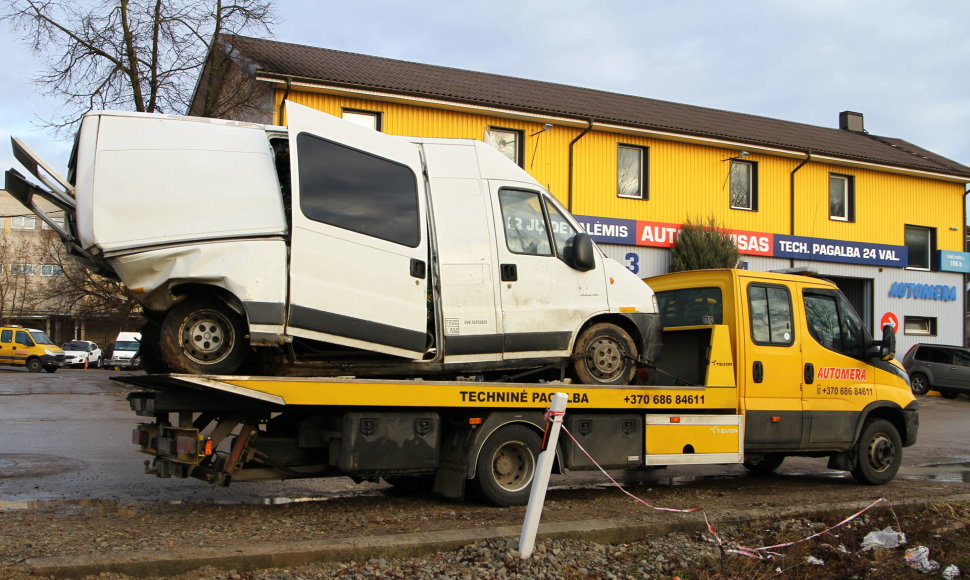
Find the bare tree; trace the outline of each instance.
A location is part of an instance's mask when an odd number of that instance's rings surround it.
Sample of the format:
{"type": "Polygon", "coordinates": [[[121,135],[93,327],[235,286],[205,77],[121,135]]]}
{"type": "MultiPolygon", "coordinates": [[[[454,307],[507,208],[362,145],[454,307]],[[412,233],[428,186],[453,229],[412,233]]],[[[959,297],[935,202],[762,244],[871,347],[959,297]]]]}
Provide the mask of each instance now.
{"type": "Polygon", "coordinates": [[[42,268],[51,268],[54,273],[45,284],[36,290],[37,299],[46,310],[85,318],[98,315],[127,320],[139,311],[139,307],[129,289],[116,280],[99,275],[67,252],[64,245],[53,232],[45,232],[43,240],[37,248],[38,258],[42,268]]]}
{"type": "Polygon", "coordinates": [[[29,241],[0,235],[0,295],[0,320],[5,321],[33,314],[38,307],[39,298],[33,290],[34,286],[33,281],[35,252],[29,241]]]}
{"type": "MultiPolygon", "coordinates": [[[[211,50],[221,34],[269,33],[276,20],[271,0],[237,0],[231,3],[220,0],[7,0],[8,8],[0,14],[0,19],[7,21],[36,52],[48,58],[47,70],[34,80],[47,92],[64,97],[66,106],[58,117],[49,121],[51,126],[60,129],[72,128],[85,112],[92,109],[122,109],[149,112],[185,113],[196,89],[196,80],[208,58],[211,67],[228,67],[223,51],[211,50]]],[[[225,103],[224,99],[204,98],[205,108],[194,113],[209,116],[242,103],[225,103]]],[[[198,90],[205,96],[216,92],[200,83],[198,90]]],[[[202,80],[207,84],[222,75],[213,74],[202,80]]],[[[243,102],[249,95],[242,93],[235,97],[243,102]]]]}

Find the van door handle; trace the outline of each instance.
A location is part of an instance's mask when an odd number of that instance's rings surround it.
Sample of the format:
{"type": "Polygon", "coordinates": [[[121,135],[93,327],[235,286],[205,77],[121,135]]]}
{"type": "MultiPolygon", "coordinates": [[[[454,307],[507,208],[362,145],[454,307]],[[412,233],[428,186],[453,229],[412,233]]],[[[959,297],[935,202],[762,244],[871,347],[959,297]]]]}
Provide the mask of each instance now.
{"type": "Polygon", "coordinates": [[[517,281],[517,266],[514,264],[501,264],[500,269],[501,281],[511,282],[512,281],[517,281]]]}
{"type": "Polygon", "coordinates": [[[763,365],[761,361],[754,361],[753,366],[753,381],[756,383],[760,383],[763,381],[764,375],[763,365]]]}
{"type": "Polygon", "coordinates": [[[424,261],[413,258],[410,261],[410,275],[415,278],[424,279],[426,275],[426,265],[424,261]]]}
{"type": "Polygon", "coordinates": [[[806,363],[804,366],[804,380],[805,384],[812,384],[814,381],[814,367],[812,363],[806,363]]]}

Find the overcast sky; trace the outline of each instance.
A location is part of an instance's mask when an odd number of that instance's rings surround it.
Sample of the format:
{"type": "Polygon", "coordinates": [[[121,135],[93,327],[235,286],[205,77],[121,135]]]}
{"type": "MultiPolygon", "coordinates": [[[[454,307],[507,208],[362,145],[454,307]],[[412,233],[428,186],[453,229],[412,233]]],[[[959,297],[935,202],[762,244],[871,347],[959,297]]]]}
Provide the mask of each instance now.
{"type": "MultiPolygon", "coordinates": [[[[863,112],[869,133],[901,138],[969,166],[970,162],[970,0],[758,0],[731,2],[708,0],[643,0],[637,1],[583,0],[487,0],[334,2],[327,0],[279,0],[275,39],[378,56],[580,86],[836,128],[840,110],[863,112]]],[[[39,125],[59,104],[40,95],[29,79],[44,66],[5,29],[0,39],[4,63],[0,71],[0,162],[5,169],[15,163],[9,152],[8,135],[20,136],[62,170],[71,146],[69,140],[58,141],[39,125]]]]}

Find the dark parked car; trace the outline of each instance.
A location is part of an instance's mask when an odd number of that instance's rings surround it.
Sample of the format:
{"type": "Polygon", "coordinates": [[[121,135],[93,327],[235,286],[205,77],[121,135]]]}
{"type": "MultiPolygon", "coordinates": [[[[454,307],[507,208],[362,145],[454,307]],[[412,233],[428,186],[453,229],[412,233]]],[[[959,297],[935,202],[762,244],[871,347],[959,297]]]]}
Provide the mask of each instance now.
{"type": "Polygon", "coordinates": [[[930,344],[917,344],[910,348],[901,361],[909,374],[914,394],[921,395],[936,389],[944,398],[953,398],[962,393],[970,393],[970,349],[957,346],[930,344]]]}

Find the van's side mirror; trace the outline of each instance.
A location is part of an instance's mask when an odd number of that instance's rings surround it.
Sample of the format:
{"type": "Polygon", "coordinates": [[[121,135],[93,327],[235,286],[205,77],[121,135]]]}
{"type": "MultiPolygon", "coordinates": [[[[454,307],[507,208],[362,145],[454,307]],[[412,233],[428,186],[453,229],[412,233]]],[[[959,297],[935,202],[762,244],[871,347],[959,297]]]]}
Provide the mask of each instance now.
{"type": "Polygon", "coordinates": [[[878,348],[878,355],[881,360],[889,360],[895,357],[896,351],[896,345],[895,330],[893,326],[889,324],[883,325],[883,336],[878,348]]]}
{"type": "Polygon", "coordinates": [[[592,240],[586,232],[576,233],[572,241],[571,255],[568,264],[574,269],[584,272],[591,270],[595,268],[595,249],[592,240]]]}

